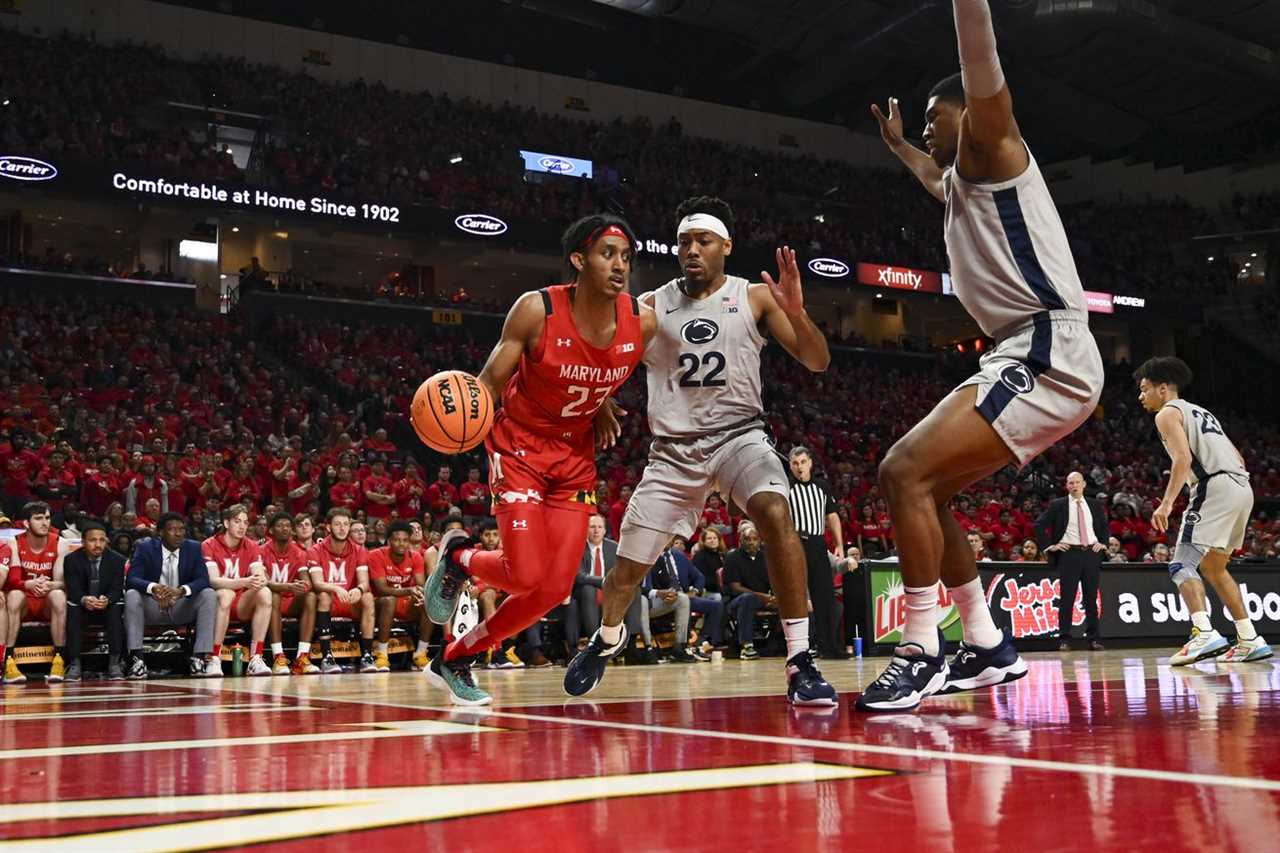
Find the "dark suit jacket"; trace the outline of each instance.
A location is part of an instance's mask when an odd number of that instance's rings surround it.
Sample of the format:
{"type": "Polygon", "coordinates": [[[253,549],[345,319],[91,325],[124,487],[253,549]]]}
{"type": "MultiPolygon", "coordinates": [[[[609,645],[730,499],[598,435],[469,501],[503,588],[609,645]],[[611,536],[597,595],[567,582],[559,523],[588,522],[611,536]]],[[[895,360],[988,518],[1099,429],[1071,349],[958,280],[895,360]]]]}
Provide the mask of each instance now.
{"type": "Polygon", "coordinates": [[[68,554],[64,559],[64,580],[68,606],[79,607],[84,596],[106,596],[109,605],[123,603],[124,595],[125,558],[109,548],[104,552],[99,563],[99,576],[96,584],[91,581],[91,562],[87,554],[81,549],[68,554]]]}
{"type": "MultiPolygon", "coordinates": [[[[145,594],[147,586],[152,583],[159,583],[162,575],[164,557],[162,544],[159,537],[142,540],[134,550],[127,577],[127,587],[145,594]]],[[[179,586],[188,586],[193,596],[210,586],[208,571],[198,542],[188,539],[183,542],[179,549],[179,586]]]]}
{"type": "MultiPolygon", "coordinates": [[[[1051,501],[1047,509],[1035,522],[1035,538],[1042,552],[1062,539],[1068,525],[1071,498],[1065,496],[1051,501]]],[[[1103,507],[1097,500],[1085,498],[1091,514],[1094,538],[1105,546],[1110,535],[1107,517],[1103,507]]],[[[1059,552],[1046,553],[1047,560],[1050,565],[1055,565],[1059,552]]]]}
{"type": "MultiPolygon", "coordinates": [[[[588,542],[584,547],[583,555],[580,561],[579,571],[575,580],[575,586],[585,585],[602,588],[603,579],[594,575],[592,571],[592,548],[588,542]]],[[[617,541],[605,538],[602,544],[602,559],[606,575],[617,564],[617,541]]]]}

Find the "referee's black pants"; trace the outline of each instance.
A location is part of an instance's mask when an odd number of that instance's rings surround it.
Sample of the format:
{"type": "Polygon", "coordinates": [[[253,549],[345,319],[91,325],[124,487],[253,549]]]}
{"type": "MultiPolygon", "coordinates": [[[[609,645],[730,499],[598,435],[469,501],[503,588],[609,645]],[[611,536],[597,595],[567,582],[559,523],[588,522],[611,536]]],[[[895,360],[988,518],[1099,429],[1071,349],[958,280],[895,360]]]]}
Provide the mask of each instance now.
{"type": "Polygon", "coordinates": [[[813,607],[813,633],[819,653],[829,656],[841,651],[838,626],[837,609],[832,571],[824,536],[806,536],[800,535],[806,561],[808,594],[813,607]]]}
{"type": "Polygon", "coordinates": [[[1059,638],[1064,641],[1070,638],[1074,605],[1078,587],[1083,589],[1082,604],[1085,615],[1084,633],[1087,638],[1099,638],[1099,622],[1097,598],[1100,580],[1100,572],[1103,554],[1078,546],[1073,546],[1058,555],[1057,566],[1060,575],[1059,622],[1059,638]]]}

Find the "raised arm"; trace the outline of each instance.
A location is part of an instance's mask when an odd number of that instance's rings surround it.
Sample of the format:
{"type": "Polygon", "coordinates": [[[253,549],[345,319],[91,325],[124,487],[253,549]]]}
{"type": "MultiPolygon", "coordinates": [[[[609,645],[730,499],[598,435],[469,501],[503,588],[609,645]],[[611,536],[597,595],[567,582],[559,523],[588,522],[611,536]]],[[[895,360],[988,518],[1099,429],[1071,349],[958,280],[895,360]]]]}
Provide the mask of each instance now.
{"type": "Polygon", "coordinates": [[[511,308],[505,320],[500,340],[491,352],[477,379],[489,389],[495,408],[500,404],[503,389],[517,368],[521,355],[527,350],[532,350],[536,345],[546,319],[546,314],[541,294],[535,290],[522,295],[511,308]]]}
{"type": "Polygon", "coordinates": [[[953,5],[965,102],[957,164],[960,174],[977,181],[1002,181],[1016,177],[1026,170],[1030,160],[1012,112],[1012,100],[999,60],[988,0],[953,0],[953,5]]]}
{"type": "Polygon", "coordinates": [[[754,316],[765,322],[770,333],[785,350],[812,372],[824,372],[830,363],[830,354],[826,338],[809,317],[804,307],[802,286],[794,249],[784,247],[775,251],[780,272],[776,282],[767,271],[761,271],[766,287],[754,285],[748,290],[754,316]]]}
{"type": "Polygon", "coordinates": [[[891,97],[888,103],[888,115],[883,114],[878,105],[872,104],[871,111],[879,123],[882,139],[893,154],[900,159],[930,194],[940,201],[945,201],[942,178],[943,171],[926,152],[907,142],[904,135],[902,119],[897,98],[891,97]]]}

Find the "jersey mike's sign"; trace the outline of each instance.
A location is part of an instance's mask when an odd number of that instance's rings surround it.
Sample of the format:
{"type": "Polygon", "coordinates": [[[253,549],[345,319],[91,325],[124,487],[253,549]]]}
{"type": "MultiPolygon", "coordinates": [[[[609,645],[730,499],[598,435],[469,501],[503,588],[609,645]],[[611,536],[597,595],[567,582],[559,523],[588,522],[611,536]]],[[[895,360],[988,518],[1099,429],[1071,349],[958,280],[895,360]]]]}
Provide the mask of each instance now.
{"type": "Polygon", "coordinates": [[[12,180],[33,182],[51,180],[57,177],[58,169],[53,165],[44,161],[29,157],[14,155],[2,155],[0,159],[0,178],[6,178],[12,180]]]}
{"type": "Polygon", "coordinates": [[[865,285],[939,294],[943,292],[942,276],[936,272],[869,263],[857,263],[857,281],[865,285]]]}

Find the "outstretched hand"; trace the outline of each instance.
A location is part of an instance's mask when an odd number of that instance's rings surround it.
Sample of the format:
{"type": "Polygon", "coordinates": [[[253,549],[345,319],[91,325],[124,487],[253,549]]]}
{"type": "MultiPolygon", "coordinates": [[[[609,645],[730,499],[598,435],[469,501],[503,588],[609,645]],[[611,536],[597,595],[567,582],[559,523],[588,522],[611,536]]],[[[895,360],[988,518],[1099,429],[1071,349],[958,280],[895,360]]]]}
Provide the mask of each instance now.
{"type": "Polygon", "coordinates": [[[609,449],[615,445],[620,435],[621,429],[619,418],[625,416],[628,412],[612,399],[608,399],[597,412],[594,423],[596,442],[601,449],[609,449]]]}
{"type": "Polygon", "coordinates": [[[761,272],[762,277],[780,308],[789,316],[800,315],[804,309],[803,294],[800,274],[796,260],[796,252],[789,247],[785,246],[776,250],[776,257],[779,271],[777,281],[766,271],[761,272]]]}
{"type": "Polygon", "coordinates": [[[871,112],[878,122],[882,139],[890,148],[895,148],[905,142],[902,117],[898,105],[898,98],[890,97],[888,104],[888,116],[881,112],[880,107],[876,104],[871,104],[871,112]]]}

